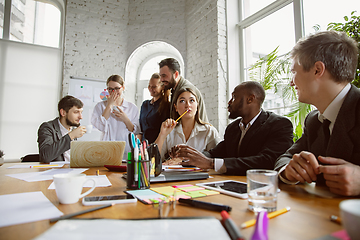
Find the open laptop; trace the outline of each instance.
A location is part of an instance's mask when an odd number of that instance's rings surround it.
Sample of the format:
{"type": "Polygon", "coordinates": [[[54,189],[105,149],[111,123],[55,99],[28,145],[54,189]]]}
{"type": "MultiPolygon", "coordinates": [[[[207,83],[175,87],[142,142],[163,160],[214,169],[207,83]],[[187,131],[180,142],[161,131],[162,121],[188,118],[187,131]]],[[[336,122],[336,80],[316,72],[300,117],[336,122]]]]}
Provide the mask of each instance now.
{"type": "Polygon", "coordinates": [[[106,165],[121,165],[123,157],[125,146],[125,141],[72,141],[70,151],[70,167],[98,167],[106,165]]]}

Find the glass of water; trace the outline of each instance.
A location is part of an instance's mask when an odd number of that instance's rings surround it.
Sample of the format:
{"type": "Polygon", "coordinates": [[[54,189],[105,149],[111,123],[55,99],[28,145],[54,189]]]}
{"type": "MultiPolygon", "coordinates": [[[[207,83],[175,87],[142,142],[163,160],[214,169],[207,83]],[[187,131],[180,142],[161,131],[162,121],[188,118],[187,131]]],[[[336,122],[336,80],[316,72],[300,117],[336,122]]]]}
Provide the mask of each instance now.
{"type": "Polygon", "coordinates": [[[276,211],[277,205],[278,180],[278,172],[271,170],[255,169],[247,170],[247,182],[248,204],[248,209],[256,213],[261,211],[265,211],[270,212],[276,211]]]}

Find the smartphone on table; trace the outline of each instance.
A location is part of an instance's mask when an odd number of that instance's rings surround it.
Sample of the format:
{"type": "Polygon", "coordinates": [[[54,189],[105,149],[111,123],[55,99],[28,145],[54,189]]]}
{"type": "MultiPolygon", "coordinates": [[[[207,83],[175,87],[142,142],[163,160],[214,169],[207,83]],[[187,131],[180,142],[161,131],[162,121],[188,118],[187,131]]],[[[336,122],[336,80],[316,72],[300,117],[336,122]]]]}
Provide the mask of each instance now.
{"type": "Polygon", "coordinates": [[[82,201],[83,205],[99,205],[110,204],[115,203],[113,204],[127,203],[136,202],[137,200],[135,197],[129,194],[120,195],[100,196],[88,196],[83,198],[82,201]]]}

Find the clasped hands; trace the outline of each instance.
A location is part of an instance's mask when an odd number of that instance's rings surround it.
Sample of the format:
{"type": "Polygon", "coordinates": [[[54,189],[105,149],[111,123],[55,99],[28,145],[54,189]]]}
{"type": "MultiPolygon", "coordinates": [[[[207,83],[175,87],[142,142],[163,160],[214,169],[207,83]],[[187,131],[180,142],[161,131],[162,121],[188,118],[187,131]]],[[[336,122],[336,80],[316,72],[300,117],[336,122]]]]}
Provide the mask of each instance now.
{"type": "Polygon", "coordinates": [[[348,196],[355,196],[360,195],[360,166],[353,164],[342,159],[330,157],[325,157],[319,156],[318,159],[321,163],[328,165],[320,165],[313,153],[303,151],[298,154],[294,154],[292,158],[282,174],[287,179],[294,182],[298,181],[302,183],[308,182],[309,183],[316,181],[317,175],[323,173],[327,185],[331,192],[341,195],[348,196]]]}
{"type": "Polygon", "coordinates": [[[190,146],[182,144],[180,144],[171,148],[171,150],[169,154],[172,158],[181,158],[184,160],[181,164],[184,166],[194,166],[198,167],[202,169],[213,169],[214,167],[214,160],[211,158],[206,157],[206,156],[196,149],[190,146]]]}

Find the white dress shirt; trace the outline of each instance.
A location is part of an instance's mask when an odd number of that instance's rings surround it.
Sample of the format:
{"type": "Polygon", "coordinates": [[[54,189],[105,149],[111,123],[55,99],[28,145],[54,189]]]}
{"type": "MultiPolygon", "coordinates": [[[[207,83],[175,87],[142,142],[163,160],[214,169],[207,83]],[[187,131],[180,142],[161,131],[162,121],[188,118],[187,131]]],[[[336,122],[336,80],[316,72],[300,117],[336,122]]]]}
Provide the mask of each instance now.
{"type": "MultiPolygon", "coordinates": [[[[64,127],[61,123],[59,119],[58,118],[58,123],[60,127],[60,131],[62,135],[63,136],[64,136],[70,132],[69,130],[64,127]]],[[[63,154],[65,162],[70,162],[70,149],[66,151],[63,154]]]]}
{"type": "MultiPolygon", "coordinates": [[[[329,126],[330,134],[331,135],[337,116],[344,101],[346,96],[352,86],[349,82],[336,97],[328,106],[325,110],[323,114],[318,113],[318,118],[321,123],[323,123],[324,119],[328,119],[331,122],[329,126]]],[[[297,184],[298,182],[299,181],[293,182],[292,182],[286,179],[282,176],[282,172],[284,171],[288,164],[284,166],[279,170],[279,176],[280,180],[287,184],[297,184]]]]}
{"type": "Polygon", "coordinates": [[[165,154],[174,146],[180,144],[185,144],[190,146],[200,151],[200,152],[204,150],[209,150],[216,146],[220,141],[218,132],[215,127],[209,124],[202,125],[196,122],[194,127],[187,141],[186,141],[181,122],[174,129],[166,138],[163,144],[161,152],[161,156],[164,161],[165,159],[165,154]]]}
{"type": "MultiPolygon", "coordinates": [[[[124,122],[116,118],[115,114],[111,112],[110,117],[107,119],[102,116],[103,112],[107,105],[107,101],[104,101],[97,103],[94,109],[91,120],[92,125],[100,131],[102,132],[101,141],[126,141],[125,154],[131,151],[131,149],[128,140],[128,135],[130,132],[127,128],[124,122]]],[[[134,128],[133,132],[136,136],[140,131],[139,122],[139,111],[136,105],[127,101],[124,99],[122,104],[120,108],[127,116],[133,124],[134,128]]]]}

